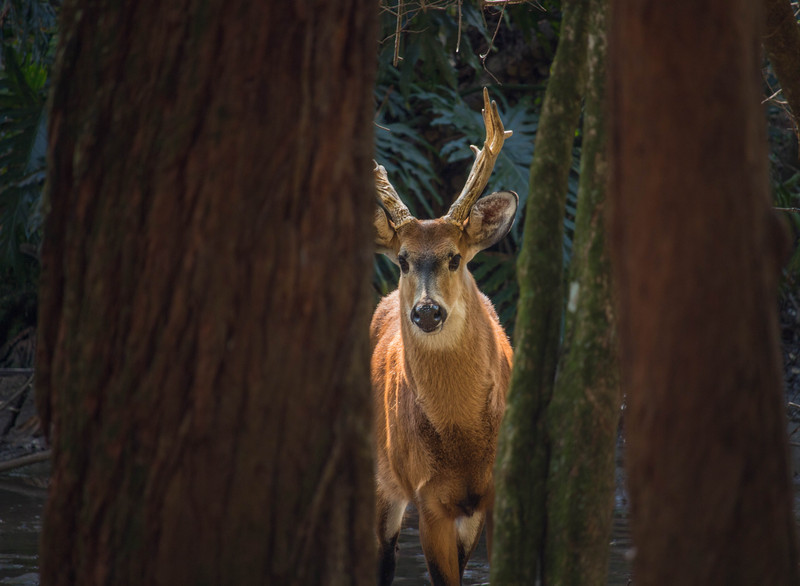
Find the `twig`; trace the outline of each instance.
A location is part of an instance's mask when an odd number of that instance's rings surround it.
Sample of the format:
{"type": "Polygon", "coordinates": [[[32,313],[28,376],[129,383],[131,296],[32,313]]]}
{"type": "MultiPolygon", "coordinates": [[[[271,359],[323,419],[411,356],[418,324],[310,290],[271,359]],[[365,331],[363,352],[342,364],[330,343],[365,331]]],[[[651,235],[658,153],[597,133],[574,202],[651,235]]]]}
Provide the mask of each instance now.
{"type": "Polygon", "coordinates": [[[22,385],[4,402],[0,402],[0,411],[6,408],[24,392],[29,387],[33,380],[34,376],[35,375],[31,374],[27,381],[22,385]]]}
{"type": "Polygon", "coordinates": [[[34,373],[34,369],[30,368],[0,368],[0,376],[8,376],[29,375],[34,373]]]}
{"type": "Polygon", "coordinates": [[[798,126],[798,121],[791,109],[788,105],[788,101],[778,99],[775,97],[783,91],[780,87],[776,90],[773,91],[773,88],[769,81],[768,76],[763,72],[762,77],[766,86],[773,92],[772,95],[762,101],[762,104],[770,101],[783,111],[787,116],[791,123],[796,137],[800,138],[800,126],[798,126]]]}
{"type": "Polygon", "coordinates": [[[394,85],[390,85],[385,93],[380,105],[376,110],[375,117],[377,119],[383,109],[386,105],[390,96],[394,89],[394,85]]]}
{"type": "Polygon", "coordinates": [[[782,90],[780,88],[768,97],[763,99],[761,103],[762,105],[776,97],[777,95],[781,93],[782,90]]]}
{"type": "Polygon", "coordinates": [[[455,51],[458,54],[460,50],[460,44],[462,32],[462,0],[458,0],[458,24],[457,43],[455,51]]]}
{"type": "Polygon", "coordinates": [[[20,457],[0,463],[0,472],[5,472],[17,468],[49,460],[51,455],[51,450],[48,450],[20,457]]]}
{"type": "Polygon", "coordinates": [[[399,49],[401,29],[403,9],[403,0],[398,0],[398,9],[396,22],[395,37],[394,49],[393,64],[394,67],[397,67],[400,58],[399,55],[399,49]]]}
{"type": "Polygon", "coordinates": [[[790,207],[774,207],[773,209],[777,211],[782,211],[794,213],[800,213],[800,208],[790,207]]]}
{"type": "Polygon", "coordinates": [[[28,386],[30,381],[28,381],[18,389],[5,401],[0,403],[0,410],[6,409],[13,402],[23,393],[28,386]]]}
{"type": "Polygon", "coordinates": [[[491,51],[503,19],[507,3],[508,2],[503,2],[498,21],[488,47],[486,53],[480,56],[482,67],[493,79],[498,85],[503,85],[497,78],[486,66],[486,60],[491,51]]]}

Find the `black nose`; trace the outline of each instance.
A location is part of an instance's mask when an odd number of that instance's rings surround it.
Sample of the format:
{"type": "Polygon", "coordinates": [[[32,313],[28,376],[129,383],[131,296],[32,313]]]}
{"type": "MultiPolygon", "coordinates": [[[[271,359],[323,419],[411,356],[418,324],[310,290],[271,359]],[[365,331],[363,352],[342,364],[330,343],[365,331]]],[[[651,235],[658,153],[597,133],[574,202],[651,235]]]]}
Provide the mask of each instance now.
{"type": "Polygon", "coordinates": [[[434,303],[422,303],[415,306],[411,313],[411,318],[414,324],[424,331],[428,333],[432,332],[440,326],[446,319],[446,311],[438,305],[434,303]]]}

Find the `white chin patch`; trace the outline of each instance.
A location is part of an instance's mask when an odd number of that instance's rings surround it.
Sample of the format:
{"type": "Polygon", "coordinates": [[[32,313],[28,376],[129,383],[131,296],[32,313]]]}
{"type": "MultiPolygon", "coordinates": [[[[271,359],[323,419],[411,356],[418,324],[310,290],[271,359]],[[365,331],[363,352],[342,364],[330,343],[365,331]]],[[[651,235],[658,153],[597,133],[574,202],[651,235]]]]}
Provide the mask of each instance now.
{"type": "Polygon", "coordinates": [[[412,329],[416,340],[422,345],[431,349],[444,349],[459,345],[461,338],[461,334],[464,327],[464,319],[462,314],[457,307],[453,311],[449,311],[446,321],[434,330],[430,332],[425,332],[414,325],[412,329]]]}

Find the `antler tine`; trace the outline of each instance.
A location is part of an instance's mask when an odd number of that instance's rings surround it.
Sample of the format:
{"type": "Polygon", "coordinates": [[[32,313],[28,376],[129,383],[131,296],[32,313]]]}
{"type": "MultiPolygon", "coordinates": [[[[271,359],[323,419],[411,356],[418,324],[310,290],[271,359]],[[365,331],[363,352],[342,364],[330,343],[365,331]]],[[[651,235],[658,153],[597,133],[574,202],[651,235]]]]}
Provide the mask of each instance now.
{"type": "Polygon", "coordinates": [[[470,147],[475,154],[476,158],[465,185],[457,199],[451,206],[445,218],[461,226],[469,216],[471,209],[485,188],[504,142],[508,138],[512,135],[513,131],[506,131],[499,116],[496,102],[489,100],[488,89],[483,89],[484,106],[482,113],[486,130],[486,137],[483,149],[478,149],[474,144],[470,147]]]}
{"type": "Polygon", "coordinates": [[[386,171],[384,167],[375,161],[374,173],[376,186],[376,194],[379,204],[386,209],[395,228],[398,228],[414,219],[407,207],[402,201],[396,191],[390,183],[386,171]]]}

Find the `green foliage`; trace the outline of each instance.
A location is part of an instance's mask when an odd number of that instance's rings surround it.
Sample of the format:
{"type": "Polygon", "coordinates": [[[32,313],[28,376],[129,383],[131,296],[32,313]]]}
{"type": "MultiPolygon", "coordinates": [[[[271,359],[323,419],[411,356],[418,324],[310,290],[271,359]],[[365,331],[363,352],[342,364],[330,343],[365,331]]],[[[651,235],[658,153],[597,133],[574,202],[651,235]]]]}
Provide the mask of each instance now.
{"type": "Polygon", "coordinates": [[[21,330],[36,323],[36,292],[39,266],[38,249],[41,238],[42,217],[40,207],[42,191],[46,173],[47,126],[45,105],[50,67],[52,62],[56,22],[56,4],[44,1],[20,0],[1,0],[0,5],[0,110],[0,345],[21,330]]]}
{"type": "Polygon", "coordinates": [[[773,97],[766,100],[767,125],[769,142],[770,180],[774,207],[784,210],[780,214],[785,218],[790,230],[792,249],[791,255],[783,267],[783,278],[781,282],[781,294],[785,295],[797,291],[800,284],[800,212],[796,211],[800,208],[800,169],[798,165],[798,130],[794,125],[791,114],[786,103],[774,98],[781,85],[768,62],[762,71],[764,78],[764,95],[773,97]]]}
{"type": "MultiPolygon", "coordinates": [[[[377,86],[376,91],[376,98],[384,97],[381,108],[376,117],[376,155],[379,161],[386,169],[391,182],[399,191],[410,210],[416,217],[435,216],[432,203],[443,205],[444,201],[440,194],[441,181],[434,171],[432,161],[436,156],[436,151],[419,130],[425,123],[421,111],[417,111],[389,86],[377,86]]],[[[414,104],[421,104],[429,94],[419,89],[414,99],[414,104]]]]}
{"type": "MultiPolygon", "coordinates": [[[[390,179],[414,215],[418,217],[434,217],[449,206],[452,195],[442,196],[443,181],[436,172],[451,164],[467,172],[474,158],[469,145],[482,146],[486,134],[481,112],[465,101],[464,97],[479,91],[481,87],[471,87],[460,92],[441,85],[436,92],[414,87],[408,103],[396,98],[386,110],[401,118],[407,116],[408,122],[390,122],[383,110],[379,115],[376,133],[376,156],[387,169],[390,179]],[[437,151],[418,129],[427,125],[444,137],[437,151]]],[[[531,96],[524,96],[514,104],[509,103],[500,87],[489,91],[497,102],[505,127],[515,132],[505,143],[487,187],[487,192],[509,189],[518,192],[520,204],[515,224],[507,239],[492,251],[482,252],[471,263],[470,268],[483,291],[491,298],[507,331],[512,332],[518,293],[515,270],[515,260],[522,243],[523,218],[529,191],[529,174],[538,122],[538,109],[531,96]]],[[[570,176],[565,218],[564,261],[568,262],[571,250],[577,201],[580,149],[576,147],[570,176]]],[[[398,270],[380,255],[376,258],[374,286],[382,295],[396,287],[398,270]]]]}
{"type": "Polygon", "coordinates": [[[35,251],[38,246],[42,219],[38,209],[45,176],[46,132],[45,88],[48,72],[46,67],[35,62],[29,57],[22,62],[15,50],[6,45],[2,50],[4,68],[0,80],[0,266],[4,272],[19,273],[23,265],[22,256],[24,250],[35,251]]]}
{"type": "Polygon", "coordinates": [[[516,278],[516,253],[506,253],[483,251],[477,255],[470,264],[469,268],[483,292],[491,298],[500,319],[510,336],[513,332],[513,326],[516,313],[516,302],[519,291],[516,278]]]}
{"type": "Polygon", "coordinates": [[[788,211],[783,212],[789,226],[792,240],[793,250],[788,261],[784,264],[782,288],[783,292],[797,291],[800,284],[800,170],[787,180],[773,185],[773,195],[775,207],[788,211]]]}
{"type": "MultiPolygon", "coordinates": [[[[421,218],[437,216],[451,204],[452,194],[442,194],[444,182],[439,174],[450,164],[466,173],[474,160],[470,145],[482,146],[486,134],[481,112],[464,101],[464,95],[481,90],[476,86],[460,92],[446,86],[439,86],[436,91],[428,91],[418,86],[413,88],[409,101],[387,99],[386,103],[393,102],[379,113],[376,132],[376,157],[386,168],[391,181],[413,214],[421,218]],[[437,150],[417,128],[426,126],[436,129],[441,145],[437,150]],[[389,111],[400,119],[392,122],[389,111]]],[[[506,127],[514,130],[514,135],[506,141],[486,191],[515,190],[521,197],[517,220],[504,249],[479,254],[473,261],[471,268],[482,289],[493,299],[502,320],[510,326],[513,322],[517,290],[516,285],[514,259],[522,238],[521,220],[528,192],[529,167],[532,156],[538,116],[530,98],[524,98],[511,106],[499,90],[495,89],[490,93],[496,100],[506,127]]],[[[383,294],[396,286],[397,270],[388,270],[385,258],[376,258],[374,287],[383,294]]]]}
{"type": "MultiPolygon", "coordinates": [[[[512,189],[520,194],[520,209],[524,208],[528,192],[529,168],[533,155],[533,144],[538,124],[538,112],[534,109],[531,98],[526,96],[511,107],[503,94],[495,89],[491,95],[497,102],[505,128],[513,130],[514,134],[504,144],[487,187],[489,192],[504,189],[512,189]]],[[[431,126],[447,126],[453,129],[455,134],[462,133],[445,143],[438,155],[447,163],[462,162],[468,167],[472,163],[473,155],[469,145],[482,146],[485,135],[485,128],[481,112],[467,104],[458,92],[444,88],[441,93],[430,96],[431,108],[434,115],[431,126]]],[[[521,234],[521,229],[515,232],[518,238],[521,234]]]]}
{"type": "Polygon", "coordinates": [[[42,64],[49,63],[52,58],[52,50],[54,33],[56,28],[56,6],[61,3],[38,0],[0,0],[0,24],[0,44],[4,47],[13,47],[21,54],[35,63],[42,64]]]}
{"type": "MultiPolygon", "coordinates": [[[[385,166],[390,180],[413,214],[421,218],[439,217],[448,208],[458,189],[453,185],[468,172],[474,158],[469,145],[483,146],[485,129],[479,106],[482,86],[489,85],[491,98],[496,100],[505,126],[515,132],[506,142],[487,187],[487,192],[505,189],[516,191],[520,197],[518,216],[509,238],[491,250],[479,254],[469,265],[482,290],[491,297],[506,328],[513,327],[517,294],[514,261],[522,239],[522,219],[528,194],[529,170],[538,122],[538,103],[529,86],[509,93],[503,87],[487,84],[481,58],[490,52],[498,18],[502,14],[502,26],[509,27],[511,11],[497,11],[487,17],[476,2],[444,2],[403,3],[398,65],[394,66],[398,2],[389,2],[384,5],[382,28],[384,42],[379,53],[379,76],[376,88],[376,159],[385,166]]],[[[398,271],[384,256],[376,255],[374,287],[382,296],[396,287],[398,271]]],[[[541,34],[535,25],[543,12],[525,5],[514,13],[529,36],[541,34]]]]}
{"type": "MultiPolygon", "coordinates": [[[[403,97],[408,98],[420,87],[431,90],[443,84],[455,89],[458,84],[459,68],[464,66],[475,72],[480,66],[476,51],[472,45],[473,35],[459,34],[467,27],[479,32],[477,37],[490,38],[477,2],[468,0],[460,4],[461,27],[459,24],[459,3],[451,0],[415,2],[382,1],[381,24],[382,45],[379,52],[379,77],[389,72],[389,66],[398,71],[397,88],[403,97]],[[399,23],[400,35],[396,35],[399,23]]],[[[379,85],[386,81],[381,79],[379,85]]]]}

